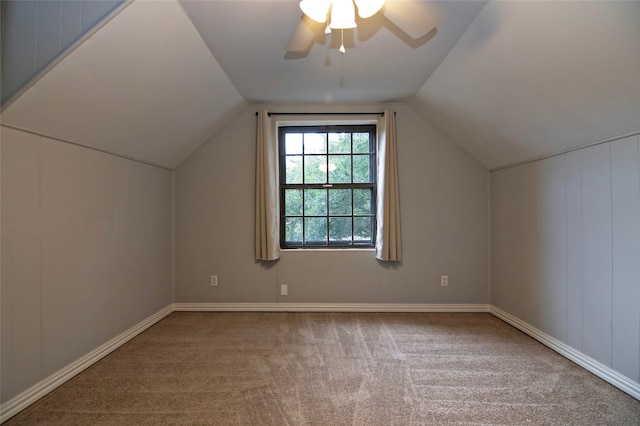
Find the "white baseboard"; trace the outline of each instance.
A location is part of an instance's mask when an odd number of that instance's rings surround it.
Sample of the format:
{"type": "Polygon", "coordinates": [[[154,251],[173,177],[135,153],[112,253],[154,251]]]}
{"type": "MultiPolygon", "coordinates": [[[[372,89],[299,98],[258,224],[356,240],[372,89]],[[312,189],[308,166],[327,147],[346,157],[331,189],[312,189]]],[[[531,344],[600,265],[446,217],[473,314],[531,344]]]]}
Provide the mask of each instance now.
{"type": "Polygon", "coordinates": [[[486,304],[412,304],[380,303],[174,303],[173,307],[175,311],[197,311],[220,312],[238,311],[267,312],[486,312],[490,312],[490,305],[486,304]]]}
{"type": "Polygon", "coordinates": [[[161,310],[87,354],[17,395],[0,406],[0,423],[4,422],[33,403],[83,371],[123,345],[168,315],[173,311],[173,306],[170,305],[161,310]]]}
{"type": "Polygon", "coordinates": [[[640,400],[640,384],[617,372],[607,366],[549,335],[543,332],[514,316],[494,306],[490,306],[490,313],[518,329],[563,356],[633,397],[640,400]]]}
{"type": "Polygon", "coordinates": [[[388,304],[366,303],[174,303],[159,311],[128,330],[26,390],[0,406],[0,423],[5,421],[103,358],[174,311],[238,312],[242,311],[263,312],[474,312],[489,313],[506,322],[633,397],[640,400],[640,384],[635,382],[575,349],[537,329],[525,322],[494,306],[487,304],[388,304]]]}

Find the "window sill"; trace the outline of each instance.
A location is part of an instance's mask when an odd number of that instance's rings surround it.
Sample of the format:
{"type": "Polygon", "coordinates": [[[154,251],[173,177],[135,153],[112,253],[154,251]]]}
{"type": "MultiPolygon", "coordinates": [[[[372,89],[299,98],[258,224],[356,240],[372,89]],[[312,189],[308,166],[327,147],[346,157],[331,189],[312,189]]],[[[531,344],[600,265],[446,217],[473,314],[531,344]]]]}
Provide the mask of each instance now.
{"type": "Polygon", "coordinates": [[[296,253],[305,252],[309,252],[313,253],[314,252],[375,252],[375,248],[294,248],[296,249],[290,248],[282,249],[281,248],[281,252],[298,252],[296,253]]]}

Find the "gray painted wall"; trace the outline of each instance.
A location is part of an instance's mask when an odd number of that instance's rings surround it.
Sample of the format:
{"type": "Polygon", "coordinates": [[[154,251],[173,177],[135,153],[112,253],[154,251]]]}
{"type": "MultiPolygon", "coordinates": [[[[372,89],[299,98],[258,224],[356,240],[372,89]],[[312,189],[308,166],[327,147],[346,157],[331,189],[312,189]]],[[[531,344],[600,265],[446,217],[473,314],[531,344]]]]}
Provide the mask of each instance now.
{"type": "MultiPolygon", "coordinates": [[[[176,302],[238,302],[379,303],[488,303],[488,171],[450,142],[405,104],[396,105],[403,248],[404,259],[401,265],[381,263],[375,260],[374,251],[285,251],[278,262],[261,264],[254,261],[254,211],[256,107],[249,108],[176,169],[175,230],[176,302]],[[219,287],[211,287],[208,280],[211,274],[219,275],[219,287]],[[449,274],[449,287],[440,287],[440,274],[449,274]],[[280,284],[288,285],[288,296],[280,296],[280,284]]],[[[351,111],[381,111],[380,106],[351,107],[351,111]]],[[[321,110],[332,112],[340,109],[328,105],[321,110]]]]}
{"type": "Polygon", "coordinates": [[[640,136],[636,135],[527,164],[491,173],[491,226],[492,304],[523,320],[635,381],[640,383],[640,136]]]}
{"type": "Polygon", "coordinates": [[[171,265],[171,172],[110,155],[3,127],[1,131],[2,239],[1,330],[2,334],[1,373],[1,402],[6,401],[170,304],[172,300],[171,265]]]}
{"type": "Polygon", "coordinates": [[[2,88],[1,99],[3,103],[12,96],[53,60],[118,6],[125,0],[3,0],[1,12],[2,16],[2,88]]]}

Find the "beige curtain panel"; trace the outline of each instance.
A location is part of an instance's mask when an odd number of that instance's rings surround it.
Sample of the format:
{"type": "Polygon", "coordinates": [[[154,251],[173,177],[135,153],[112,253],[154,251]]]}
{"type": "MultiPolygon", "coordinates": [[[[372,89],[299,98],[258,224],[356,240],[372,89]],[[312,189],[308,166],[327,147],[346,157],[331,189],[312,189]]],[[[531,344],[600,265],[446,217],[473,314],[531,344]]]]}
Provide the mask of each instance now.
{"type": "MultiPolygon", "coordinates": [[[[268,261],[279,259],[280,255],[279,236],[279,207],[277,130],[275,121],[270,117],[265,109],[260,109],[258,116],[256,149],[257,155],[256,161],[255,228],[255,251],[257,260],[268,261]]],[[[396,143],[395,115],[393,109],[385,109],[385,114],[378,119],[378,169],[376,258],[382,261],[402,261],[401,245],[399,200],[396,143]]]]}
{"type": "Polygon", "coordinates": [[[255,255],[257,260],[268,261],[279,259],[280,255],[279,236],[279,208],[277,131],[275,121],[271,119],[265,109],[261,108],[258,113],[257,133],[255,207],[256,211],[255,218],[255,255]]]}
{"type": "Polygon", "coordinates": [[[378,120],[378,166],[377,221],[376,252],[376,258],[383,261],[402,261],[402,255],[401,246],[400,215],[397,162],[395,115],[393,109],[385,109],[384,114],[378,120]]]}

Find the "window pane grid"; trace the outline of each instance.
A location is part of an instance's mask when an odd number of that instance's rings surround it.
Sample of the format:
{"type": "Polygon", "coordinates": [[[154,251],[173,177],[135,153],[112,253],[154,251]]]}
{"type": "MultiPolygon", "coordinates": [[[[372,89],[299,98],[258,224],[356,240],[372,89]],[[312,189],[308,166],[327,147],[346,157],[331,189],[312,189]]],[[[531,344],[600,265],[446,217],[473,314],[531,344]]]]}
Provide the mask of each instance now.
{"type": "Polygon", "coordinates": [[[375,126],[328,126],[322,127],[280,128],[281,244],[282,248],[327,247],[373,247],[375,239],[375,126]]]}

